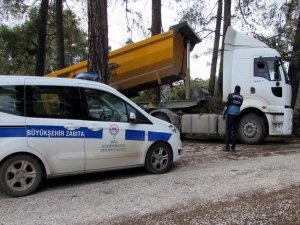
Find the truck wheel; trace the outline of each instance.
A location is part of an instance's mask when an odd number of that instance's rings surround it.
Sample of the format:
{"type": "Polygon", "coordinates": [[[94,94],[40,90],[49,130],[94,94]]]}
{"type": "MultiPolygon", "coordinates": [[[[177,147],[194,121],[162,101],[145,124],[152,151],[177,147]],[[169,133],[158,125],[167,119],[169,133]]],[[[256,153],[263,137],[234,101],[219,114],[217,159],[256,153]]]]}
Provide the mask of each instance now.
{"type": "Polygon", "coordinates": [[[145,165],[146,163],[146,169],[151,173],[158,174],[165,173],[170,167],[172,163],[172,156],[170,147],[166,144],[162,142],[158,142],[151,146],[147,153],[146,160],[145,165]]]}
{"type": "Polygon", "coordinates": [[[265,136],[265,125],[263,121],[258,115],[254,114],[249,114],[242,117],[242,118],[239,125],[239,139],[242,143],[247,144],[258,144],[262,142],[265,136]]]}
{"type": "Polygon", "coordinates": [[[0,184],[5,193],[9,195],[14,197],[18,197],[28,195],[32,193],[37,189],[41,182],[42,178],[42,169],[40,163],[34,158],[30,156],[26,155],[17,155],[7,159],[2,165],[0,169],[0,184]]]}
{"type": "Polygon", "coordinates": [[[157,118],[170,123],[171,122],[169,118],[166,114],[162,113],[159,113],[152,115],[157,118]]]}

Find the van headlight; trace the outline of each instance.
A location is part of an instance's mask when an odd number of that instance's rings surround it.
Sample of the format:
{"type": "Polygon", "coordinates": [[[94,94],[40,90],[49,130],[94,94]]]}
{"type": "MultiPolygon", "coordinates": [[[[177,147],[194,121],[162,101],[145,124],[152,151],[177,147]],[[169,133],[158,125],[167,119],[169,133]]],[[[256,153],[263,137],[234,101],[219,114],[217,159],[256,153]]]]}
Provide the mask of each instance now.
{"type": "Polygon", "coordinates": [[[168,127],[170,128],[173,133],[177,133],[180,131],[173,125],[171,123],[168,127]]]}

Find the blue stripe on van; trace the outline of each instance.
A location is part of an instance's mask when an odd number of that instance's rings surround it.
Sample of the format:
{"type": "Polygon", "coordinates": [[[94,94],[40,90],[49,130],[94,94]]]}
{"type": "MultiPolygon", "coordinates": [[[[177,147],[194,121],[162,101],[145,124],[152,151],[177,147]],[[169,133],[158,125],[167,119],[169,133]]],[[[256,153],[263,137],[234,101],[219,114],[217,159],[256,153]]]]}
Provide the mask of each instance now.
{"type": "Polygon", "coordinates": [[[85,138],[92,138],[90,139],[95,138],[95,139],[97,138],[102,139],[103,137],[103,129],[102,129],[98,131],[94,131],[87,128],[84,128],[85,138]]]}
{"type": "Polygon", "coordinates": [[[139,130],[125,130],[125,140],[131,140],[144,141],[145,139],[145,131],[139,130]]]}
{"type": "Polygon", "coordinates": [[[159,132],[149,131],[148,134],[148,141],[160,141],[158,140],[168,141],[170,139],[171,135],[171,133],[159,132]]]}
{"type": "Polygon", "coordinates": [[[26,127],[0,127],[0,137],[25,137],[26,135],[26,127]]]}
{"type": "MultiPolygon", "coordinates": [[[[40,138],[38,137],[59,138],[96,138],[103,139],[103,131],[102,129],[98,131],[93,131],[87,128],[82,127],[73,131],[70,131],[62,126],[41,126],[35,125],[37,126],[17,127],[0,127],[0,137],[35,137],[40,138]]],[[[125,140],[130,140],[145,141],[145,131],[139,130],[125,130],[125,140]]],[[[171,138],[171,133],[148,131],[148,141],[157,141],[162,140],[167,141],[171,138]]]]}
{"type": "Polygon", "coordinates": [[[0,137],[33,137],[40,138],[44,137],[51,138],[97,138],[102,139],[103,137],[103,131],[102,129],[98,131],[93,131],[89,129],[81,127],[81,128],[71,131],[67,129],[62,126],[48,126],[40,125],[42,126],[37,125],[33,126],[34,125],[30,125],[26,127],[0,127],[0,137]]]}

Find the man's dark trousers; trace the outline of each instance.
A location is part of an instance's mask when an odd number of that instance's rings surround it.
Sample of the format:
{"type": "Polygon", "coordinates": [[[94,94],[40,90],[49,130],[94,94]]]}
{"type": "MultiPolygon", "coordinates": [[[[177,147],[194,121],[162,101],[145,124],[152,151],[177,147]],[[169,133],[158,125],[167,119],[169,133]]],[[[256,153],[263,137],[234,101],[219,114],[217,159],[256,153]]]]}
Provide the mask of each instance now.
{"type": "Polygon", "coordinates": [[[236,142],[237,132],[239,124],[239,116],[229,115],[227,115],[226,120],[226,150],[230,150],[234,151],[235,150],[236,142]],[[231,145],[231,150],[230,147],[230,143],[231,145]],[[231,141],[233,142],[230,142],[231,141]]]}

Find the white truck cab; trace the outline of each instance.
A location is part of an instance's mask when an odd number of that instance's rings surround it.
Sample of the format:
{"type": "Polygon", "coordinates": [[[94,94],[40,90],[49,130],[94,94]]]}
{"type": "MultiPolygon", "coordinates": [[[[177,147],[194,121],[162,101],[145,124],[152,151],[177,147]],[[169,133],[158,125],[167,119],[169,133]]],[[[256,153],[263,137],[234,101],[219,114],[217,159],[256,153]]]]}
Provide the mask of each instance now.
{"type": "Polygon", "coordinates": [[[176,127],[166,122],[151,116],[129,99],[114,89],[106,85],[96,82],[74,79],[18,76],[0,76],[0,185],[7,194],[13,196],[22,196],[30,194],[37,189],[43,177],[51,177],[132,167],[145,166],[150,173],[164,173],[169,169],[172,163],[180,158],[181,150],[180,134],[176,127]]]}
{"type": "Polygon", "coordinates": [[[226,101],[229,93],[233,91],[236,85],[241,85],[241,94],[244,98],[241,110],[241,120],[239,128],[239,137],[243,143],[254,144],[259,143],[268,135],[290,135],[292,132],[292,122],[293,110],[291,107],[291,84],[279,54],[276,50],[269,48],[266,44],[247,35],[240,33],[229,27],[226,34],[225,41],[225,45],[223,71],[223,101],[226,101]]]}

